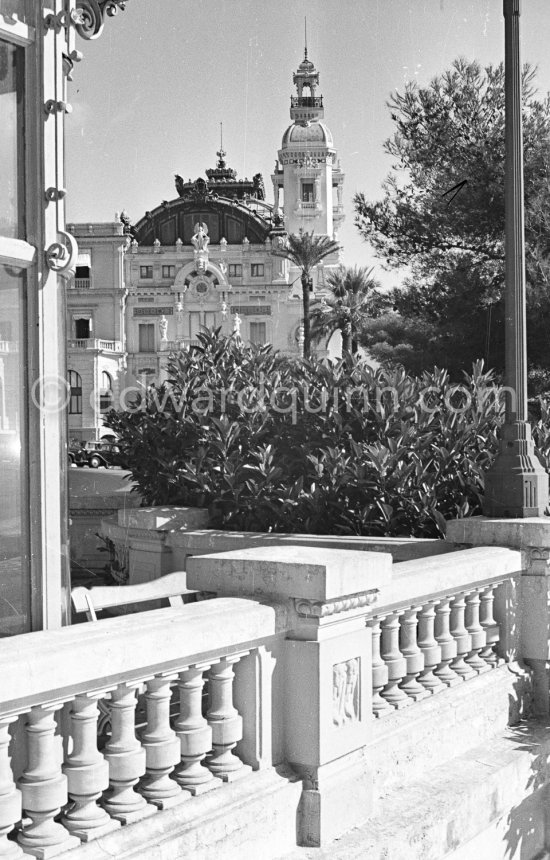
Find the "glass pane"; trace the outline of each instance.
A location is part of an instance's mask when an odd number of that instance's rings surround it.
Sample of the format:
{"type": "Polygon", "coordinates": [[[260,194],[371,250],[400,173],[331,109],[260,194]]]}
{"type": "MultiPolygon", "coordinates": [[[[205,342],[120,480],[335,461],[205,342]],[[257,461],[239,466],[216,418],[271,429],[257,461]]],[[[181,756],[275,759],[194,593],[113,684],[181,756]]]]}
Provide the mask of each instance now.
{"type": "Polygon", "coordinates": [[[25,424],[25,343],[23,335],[25,274],[6,266],[0,266],[0,377],[0,477],[2,488],[0,495],[0,637],[25,632],[30,629],[30,582],[28,540],[28,514],[26,468],[23,458],[26,447],[24,432],[25,424]]]}
{"type": "Polygon", "coordinates": [[[23,221],[23,170],[24,144],[23,105],[24,49],[0,40],[0,224],[0,235],[25,239],[23,221]]]}

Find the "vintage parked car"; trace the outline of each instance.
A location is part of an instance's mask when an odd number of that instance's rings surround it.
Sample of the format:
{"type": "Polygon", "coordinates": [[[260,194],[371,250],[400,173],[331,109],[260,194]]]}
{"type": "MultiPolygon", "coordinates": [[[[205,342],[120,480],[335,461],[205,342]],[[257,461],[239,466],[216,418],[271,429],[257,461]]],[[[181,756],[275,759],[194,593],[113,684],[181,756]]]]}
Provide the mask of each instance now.
{"type": "Polygon", "coordinates": [[[81,467],[87,465],[88,461],[87,455],[84,451],[81,443],[76,440],[71,440],[68,445],[68,455],[69,465],[74,465],[81,467]]]}
{"type": "Polygon", "coordinates": [[[101,466],[108,468],[111,466],[123,466],[123,461],[120,449],[118,445],[110,441],[88,441],[83,444],[83,452],[85,459],[85,464],[92,468],[97,468],[101,466]]]}

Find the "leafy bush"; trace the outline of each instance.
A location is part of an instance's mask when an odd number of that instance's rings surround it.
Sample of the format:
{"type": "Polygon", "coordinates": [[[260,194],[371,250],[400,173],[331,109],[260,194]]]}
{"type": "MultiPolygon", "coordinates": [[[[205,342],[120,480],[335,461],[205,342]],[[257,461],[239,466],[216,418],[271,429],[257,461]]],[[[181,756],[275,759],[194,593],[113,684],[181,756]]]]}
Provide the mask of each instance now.
{"type": "Polygon", "coordinates": [[[144,391],[128,411],[108,413],[108,424],[117,434],[134,480],[147,505],[209,505],[214,525],[229,529],[367,535],[442,536],[447,518],[479,514],[483,491],[483,474],[495,457],[501,413],[493,377],[478,363],[458,391],[445,370],[438,369],[410,378],[402,368],[375,369],[349,355],[334,365],[325,360],[296,360],[274,353],[270,346],[250,347],[234,337],[225,338],[217,331],[199,335],[200,344],[169,358],[167,383],[144,391]]]}

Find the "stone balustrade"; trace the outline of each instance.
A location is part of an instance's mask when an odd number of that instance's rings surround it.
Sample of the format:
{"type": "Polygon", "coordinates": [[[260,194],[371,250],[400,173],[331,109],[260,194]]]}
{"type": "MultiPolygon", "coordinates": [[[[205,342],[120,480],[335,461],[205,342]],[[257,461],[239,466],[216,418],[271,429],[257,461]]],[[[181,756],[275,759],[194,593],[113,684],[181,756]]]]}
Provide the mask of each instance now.
{"type": "Polygon", "coordinates": [[[301,780],[300,802],[290,823],[300,845],[319,846],[371,815],[373,782],[368,756],[378,718],[446,692],[451,697],[463,682],[489,671],[513,653],[518,622],[515,590],[523,559],[519,551],[496,547],[465,550],[393,565],[388,553],[283,545],[248,549],[189,558],[187,586],[217,594],[217,598],[179,608],[161,609],[4,640],[0,660],[0,857],[32,856],[47,858],[84,843],[98,844],[98,853],[86,852],[85,857],[117,856],[121,828],[174,808],[230,783],[282,764],[301,780]],[[110,729],[104,746],[98,745],[99,702],[109,699],[110,729]],[[136,719],[137,702],[144,703],[145,718],[136,719]],[[13,735],[13,764],[8,756],[13,735]]]}
{"type": "Polygon", "coordinates": [[[243,776],[251,770],[235,752],[236,745],[243,740],[243,718],[234,705],[235,678],[241,661],[267,642],[271,646],[286,632],[284,610],[244,600],[224,599],[194,605],[189,611],[165,609],[63,629],[19,636],[4,641],[0,661],[3,684],[0,709],[0,857],[18,857],[23,853],[45,859],[111,832],[243,776]],[[97,744],[98,699],[110,699],[111,734],[101,752],[97,744]],[[15,740],[24,751],[22,770],[9,766],[10,727],[17,725],[15,740]],[[144,730],[136,735],[135,718],[138,690],[145,690],[146,718],[144,730]],[[169,723],[172,685],[179,693],[179,710],[173,726],[169,723]],[[202,690],[206,680],[210,687],[210,704],[204,717],[201,710],[202,690]],[[61,757],[57,733],[61,732],[65,754],[61,757]],[[17,840],[6,838],[16,826],[17,840]]]}
{"type": "Polygon", "coordinates": [[[372,634],[373,715],[382,717],[472,678],[499,665],[505,652],[504,637],[501,643],[501,626],[506,627],[507,596],[513,577],[521,571],[521,553],[505,548],[480,548],[457,552],[445,557],[445,565],[434,559],[425,559],[402,563],[395,568],[391,585],[381,593],[368,621],[372,634]]]}

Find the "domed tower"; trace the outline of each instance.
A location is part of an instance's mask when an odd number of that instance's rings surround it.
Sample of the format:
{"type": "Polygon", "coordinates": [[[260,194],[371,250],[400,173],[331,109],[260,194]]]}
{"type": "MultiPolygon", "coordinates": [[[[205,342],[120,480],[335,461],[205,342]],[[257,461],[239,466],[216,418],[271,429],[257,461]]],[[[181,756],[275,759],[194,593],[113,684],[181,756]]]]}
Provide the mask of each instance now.
{"type": "Polygon", "coordinates": [[[292,123],[284,133],[272,179],[274,188],[275,211],[280,210],[280,191],[283,190],[282,208],[285,228],[289,233],[297,233],[300,228],[329,236],[335,235],[344,218],[342,198],[344,175],[340,168],[331,132],[324,122],[323,97],[317,94],[319,83],[319,74],[314,65],[308,58],[306,46],[303,60],[292,77],[297,93],[291,97],[290,115],[292,123]]]}

